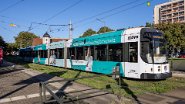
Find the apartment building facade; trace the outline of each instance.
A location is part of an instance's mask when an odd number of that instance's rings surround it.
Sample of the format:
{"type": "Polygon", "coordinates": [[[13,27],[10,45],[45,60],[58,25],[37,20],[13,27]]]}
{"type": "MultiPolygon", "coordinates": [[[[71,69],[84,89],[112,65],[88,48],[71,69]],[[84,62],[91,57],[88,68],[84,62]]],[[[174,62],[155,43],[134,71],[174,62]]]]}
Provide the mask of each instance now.
{"type": "Polygon", "coordinates": [[[185,6],[184,8],[185,3],[184,0],[169,0],[171,1],[162,4],[156,5],[154,8],[154,24],[165,23],[180,23],[185,22],[185,6]]]}

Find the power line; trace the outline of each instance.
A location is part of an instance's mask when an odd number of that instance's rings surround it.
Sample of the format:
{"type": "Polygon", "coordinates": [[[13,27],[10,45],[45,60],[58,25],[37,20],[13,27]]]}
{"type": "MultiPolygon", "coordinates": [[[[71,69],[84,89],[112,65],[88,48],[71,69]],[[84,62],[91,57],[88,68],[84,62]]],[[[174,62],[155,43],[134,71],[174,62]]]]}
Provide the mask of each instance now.
{"type": "MultiPolygon", "coordinates": [[[[134,5],[125,9],[119,11],[111,14],[103,17],[99,19],[103,19],[108,18],[117,14],[122,13],[128,10],[135,8],[144,4],[146,4],[146,3],[148,0],[147,1],[140,3],[136,5],[134,5]]],[[[87,25],[91,23],[93,23],[97,20],[93,20],[85,24],[82,24],[84,25],[82,26],[87,25]]],[[[79,25],[74,28],[77,28],[81,26],[82,25],[79,25]]],[[[149,0],[150,2],[154,0],[149,0]]]]}
{"type": "Polygon", "coordinates": [[[9,17],[1,15],[0,16],[1,17],[6,18],[10,18],[9,17]]]}
{"type": "Polygon", "coordinates": [[[11,33],[16,33],[13,31],[8,29],[3,26],[1,26],[1,28],[11,33]]]}
{"type": "Polygon", "coordinates": [[[78,1],[64,9],[60,11],[54,15],[42,22],[45,23],[54,18],[60,14],[75,6],[84,0],[80,0],[78,1]]]}
{"type": "MultiPolygon", "coordinates": [[[[35,23],[41,25],[45,25],[48,26],[46,25],[51,26],[70,26],[68,25],[53,25],[45,24],[45,23],[54,18],[62,13],[75,6],[84,0],[80,0],[78,1],[64,9],[60,11],[54,15],[47,19],[41,23],[35,23]]],[[[38,26],[36,26],[32,28],[31,29],[32,25],[32,22],[28,30],[29,31],[30,31],[37,27],[38,26]]]]}
{"type": "MultiPolygon", "coordinates": [[[[28,31],[29,31],[33,30],[32,25],[33,27],[33,24],[43,25],[44,26],[55,27],[59,27],[63,26],[61,27],[69,26],[69,24],[62,25],[56,24],[48,24],[35,22],[31,22],[30,27],[29,25],[28,31]]],[[[34,30],[36,27],[35,25],[34,30]]]]}
{"type": "MultiPolygon", "coordinates": [[[[118,14],[119,14],[125,11],[135,8],[144,4],[147,4],[145,3],[149,1],[144,1],[146,2],[143,2],[139,4],[135,5],[125,9],[114,13],[103,17],[99,19],[104,19],[115,15],[118,14]]],[[[154,0],[150,0],[150,2],[152,1],[154,0]]]]}
{"type": "Polygon", "coordinates": [[[26,26],[17,24],[13,22],[9,22],[1,20],[0,22],[4,24],[9,24],[7,25],[14,24],[16,25],[16,27],[21,28],[29,28],[26,26]]]}
{"type": "Polygon", "coordinates": [[[22,0],[18,1],[11,5],[1,10],[0,9],[0,13],[1,13],[11,8],[24,1],[25,0],[22,0]]]}
{"type": "Polygon", "coordinates": [[[113,8],[109,10],[104,11],[95,15],[85,18],[76,22],[73,23],[76,24],[77,24],[85,21],[98,16],[108,13],[123,7],[126,6],[127,6],[136,2],[140,0],[135,0],[130,2],[129,2],[125,4],[125,3],[117,7],[113,8]]]}

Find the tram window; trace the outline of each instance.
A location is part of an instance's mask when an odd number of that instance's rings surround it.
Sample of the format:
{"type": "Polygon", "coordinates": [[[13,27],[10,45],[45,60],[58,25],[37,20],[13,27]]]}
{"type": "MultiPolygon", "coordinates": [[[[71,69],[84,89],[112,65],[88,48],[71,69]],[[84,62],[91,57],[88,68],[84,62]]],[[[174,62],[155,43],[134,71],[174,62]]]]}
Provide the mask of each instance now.
{"type": "Polygon", "coordinates": [[[47,58],[47,51],[46,50],[42,50],[42,58],[47,58]]]}
{"type": "Polygon", "coordinates": [[[59,49],[56,49],[55,53],[56,57],[56,59],[59,59],[59,49]]]}
{"type": "Polygon", "coordinates": [[[75,50],[75,48],[69,48],[70,53],[69,58],[74,59],[76,59],[75,50]]]}
{"type": "Polygon", "coordinates": [[[138,43],[136,42],[133,42],[129,43],[129,62],[138,62],[138,43]]]}
{"type": "Polygon", "coordinates": [[[67,49],[67,53],[66,51],[67,57],[67,59],[70,59],[70,51],[68,47],[67,49]]]}
{"type": "Polygon", "coordinates": [[[25,53],[25,57],[29,56],[27,54],[29,53],[26,51],[25,53]]]}
{"type": "Polygon", "coordinates": [[[109,45],[108,54],[108,61],[116,61],[121,62],[122,60],[122,54],[123,48],[122,44],[111,44],[113,45],[109,45]]]}
{"type": "Polygon", "coordinates": [[[62,48],[58,49],[58,51],[57,58],[62,59],[64,59],[64,50],[65,49],[62,48]]]}
{"type": "Polygon", "coordinates": [[[95,60],[104,61],[108,60],[107,59],[106,45],[102,45],[98,46],[95,46],[95,54],[94,52],[95,56],[95,60]]]}
{"type": "Polygon", "coordinates": [[[34,51],[34,56],[32,57],[38,57],[38,51],[34,51]]]}
{"type": "Polygon", "coordinates": [[[40,58],[43,58],[43,50],[41,50],[40,53],[40,58]]]}
{"type": "Polygon", "coordinates": [[[56,50],[54,49],[50,49],[50,56],[54,54],[55,54],[56,50]]]}
{"type": "Polygon", "coordinates": [[[31,51],[28,51],[28,57],[31,57],[31,51]]]}
{"type": "Polygon", "coordinates": [[[32,51],[30,51],[30,57],[33,57],[34,56],[34,52],[32,51]]]}
{"type": "Polygon", "coordinates": [[[76,56],[77,60],[83,60],[84,59],[83,48],[84,47],[77,47],[76,49],[77,55],[76,56]]]}
{"type": "Polygon", "coordinates": [[[29,51],[29,57],[32,57],[32,53],[33,52],[29,51]]]}
{"type": "Polygon", "coordinates": [[[94,57],[94,47],[92,46],[90,47],[91,51],[91,56],[94,57]]]}
{"type": "Polygon", "coordinates": [[[40,51],[36,51],[38,52],[38,56],[37,57],[41,58],[41,51],[39,50],[40,51]]]}
{"type": "Polygon", "coordinates": [[[24,52],[26,53],[25,56],[28,57],[28,51],[24,52]]]}
{"type": "Polygon", "coordinates": [[[43,57],[42,54],[43,56],[43,51],[41,50],[39,50],[39,57],[42,58],[43,57]]]}
{"type": "Polygon", "coordinates": [[[27,57],[30,57],[30,51],[27,52],[27,57]]]}
{"type": "Polygon", "coordinates": [[[84,47],[84,51],[85,57],[86,60],[86,57],[88,54],[91,55],[87,52],[89,51],[89,47],[84,47]]]}
{"type": "Polygon", "coordinates": [[[48,57],[53,57],[57,58],[57,49],[51,49],[50,52],[50,56],[48,57]]]}

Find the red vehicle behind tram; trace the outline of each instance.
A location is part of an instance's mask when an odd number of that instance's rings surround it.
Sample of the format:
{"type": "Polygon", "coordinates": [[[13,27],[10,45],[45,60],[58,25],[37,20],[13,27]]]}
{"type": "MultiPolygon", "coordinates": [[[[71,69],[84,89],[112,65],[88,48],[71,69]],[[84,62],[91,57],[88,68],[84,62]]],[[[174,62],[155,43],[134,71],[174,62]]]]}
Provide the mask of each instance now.
{"type": "Polygon", "coordinates": [[[0,46],[0,64],[4,63],[3,62],[3,47],[0,46]]]}

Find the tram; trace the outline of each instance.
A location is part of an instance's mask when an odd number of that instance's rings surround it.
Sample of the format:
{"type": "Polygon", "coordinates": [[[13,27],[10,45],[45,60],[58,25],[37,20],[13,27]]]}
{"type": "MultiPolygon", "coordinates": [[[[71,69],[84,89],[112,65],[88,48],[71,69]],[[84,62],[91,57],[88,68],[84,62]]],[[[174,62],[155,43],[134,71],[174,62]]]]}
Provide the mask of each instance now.
{"type": "Polygon", "coordinates": [[[100,34],[94,34],[94,35],[70,40],[66,41],[55,42],[48,45],[47,44],[43,44],[33,47],[33,63],[43,64],[62,67],[69,68],[76,70],[81,70],[91,72],[99,73],[108,75],[112,74],[115,67],[118,67],[120,71],[120,74],[122,77],[139,79],[165,79],[171,77],[172,73],[170,71],[169,64],[167,60],[166,50],[165,46],[166,42],[163,35],[161,31],[151,28],[141,27],[136,28],[132,28],[123,30],[119,30],[100,34]]]}

